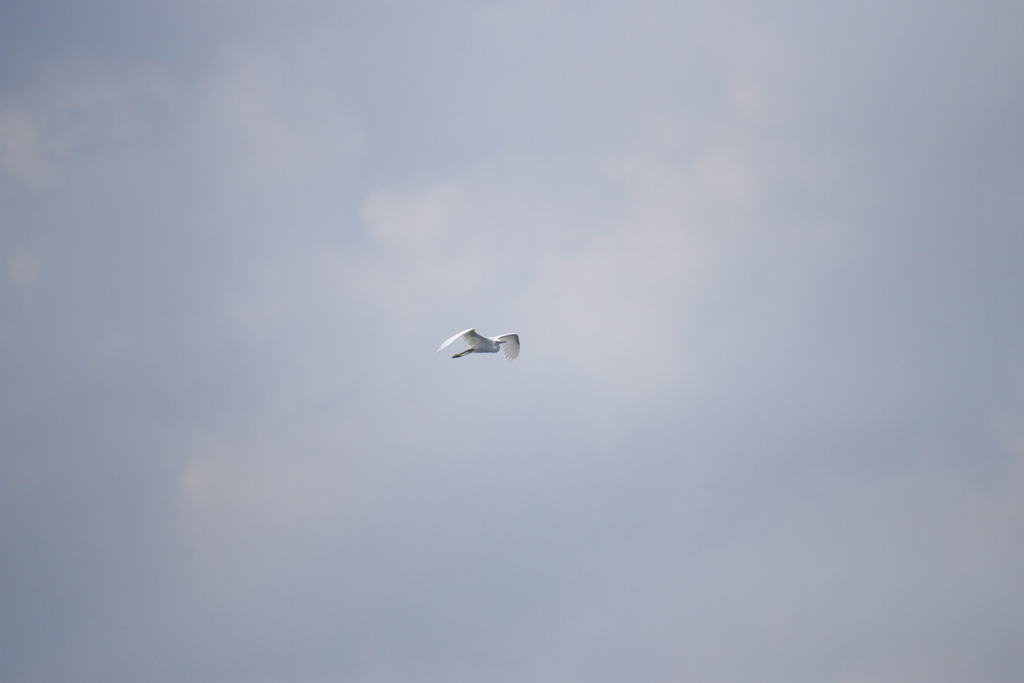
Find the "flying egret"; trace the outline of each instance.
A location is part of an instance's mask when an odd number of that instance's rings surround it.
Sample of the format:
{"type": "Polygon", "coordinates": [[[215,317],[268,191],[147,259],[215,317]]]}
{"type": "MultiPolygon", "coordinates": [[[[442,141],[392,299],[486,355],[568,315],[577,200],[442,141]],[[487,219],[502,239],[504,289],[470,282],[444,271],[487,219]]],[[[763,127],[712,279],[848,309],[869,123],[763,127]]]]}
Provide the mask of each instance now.
{"type": "Polygon", "coordinates": [[[496,353],[499,349],[503,351],[508,361],[514,361],[518,357],[520,346],[518,334],[507,334],[491,338],[485,337],[479,334],[473,329],[469,329],[455,335],[444,342],[435,353],[439,352],[460,338],[471,346],[467,349],[451,357],[458,358],[471,353],[496,353]]]}

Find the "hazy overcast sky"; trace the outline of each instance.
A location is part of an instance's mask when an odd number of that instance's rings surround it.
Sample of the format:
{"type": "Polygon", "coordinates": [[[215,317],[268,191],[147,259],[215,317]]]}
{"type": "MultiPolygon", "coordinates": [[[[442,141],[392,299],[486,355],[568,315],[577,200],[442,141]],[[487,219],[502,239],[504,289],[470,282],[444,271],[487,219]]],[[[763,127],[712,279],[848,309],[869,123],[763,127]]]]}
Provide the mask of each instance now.
{"type": "Polygon", "coordinates": [[[805,2],[708,0],[421,2],[15,0],[0,5],[0,679],[12,683],[716,683],[1017,683],[1024,679],[1024,5],[1018,0],[805,2]],[[470,326],[485,334],[520,333],[521,358],[433,355],[441,341],[470,326]]]}

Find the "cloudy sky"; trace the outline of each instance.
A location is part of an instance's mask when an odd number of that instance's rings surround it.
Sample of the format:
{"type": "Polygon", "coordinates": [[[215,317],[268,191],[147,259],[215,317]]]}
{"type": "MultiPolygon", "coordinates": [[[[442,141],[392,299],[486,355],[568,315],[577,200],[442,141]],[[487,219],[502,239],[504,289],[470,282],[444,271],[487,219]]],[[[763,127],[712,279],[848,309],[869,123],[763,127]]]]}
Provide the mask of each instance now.
{"type": "Polygon", "coordinates": [[[0,7],[0,679],[14,683],[495,683],[556,682],[1016,683],[1024,676],[1024,6],[1016,0],[855,2],[599,0],[184,2],[17,0],[0,7]],[[522,336],[520,360],[433,353],[442,340],[467,327],[522,336]]]}

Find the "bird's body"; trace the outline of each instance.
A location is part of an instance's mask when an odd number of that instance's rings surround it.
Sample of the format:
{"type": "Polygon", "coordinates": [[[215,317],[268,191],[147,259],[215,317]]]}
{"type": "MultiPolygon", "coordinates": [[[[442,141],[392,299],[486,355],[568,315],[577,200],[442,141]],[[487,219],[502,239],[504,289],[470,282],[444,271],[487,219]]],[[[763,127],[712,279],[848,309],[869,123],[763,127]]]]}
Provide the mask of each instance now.
{"type": "Polygon", "coordinates": [[[471,328],[453,336],[447,340],[441,345],[436,353],[442,350],[457,340],[461,339],[469,344],[469,348],[451,357],[458,358],[471,353],[495,353],[502,350],[509,361],[513,361],[518,357],[520,346],[518,334],[506,334],[492,338],[484,337],[471,328]]]}

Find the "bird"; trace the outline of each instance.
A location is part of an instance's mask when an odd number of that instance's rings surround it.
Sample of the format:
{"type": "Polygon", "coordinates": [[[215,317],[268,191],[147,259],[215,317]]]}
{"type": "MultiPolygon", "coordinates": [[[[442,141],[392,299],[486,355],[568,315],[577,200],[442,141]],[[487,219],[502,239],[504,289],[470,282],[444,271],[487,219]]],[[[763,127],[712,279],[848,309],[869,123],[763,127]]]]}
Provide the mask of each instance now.
{"type": "Polygon", "coordinates": [[[458,358],[471,353],[496,353],[499,349],[503,351],[508,361],[515,361],[518,356],[520,348],[520,343],[518,334],[513,333],[501,335],[493,338],[484,337],[471,328],[455,335],[444,342],[435,353],[439,352],[460,338],[471,346],[469,348],[452,356],[452,358],[458,358]]]}

